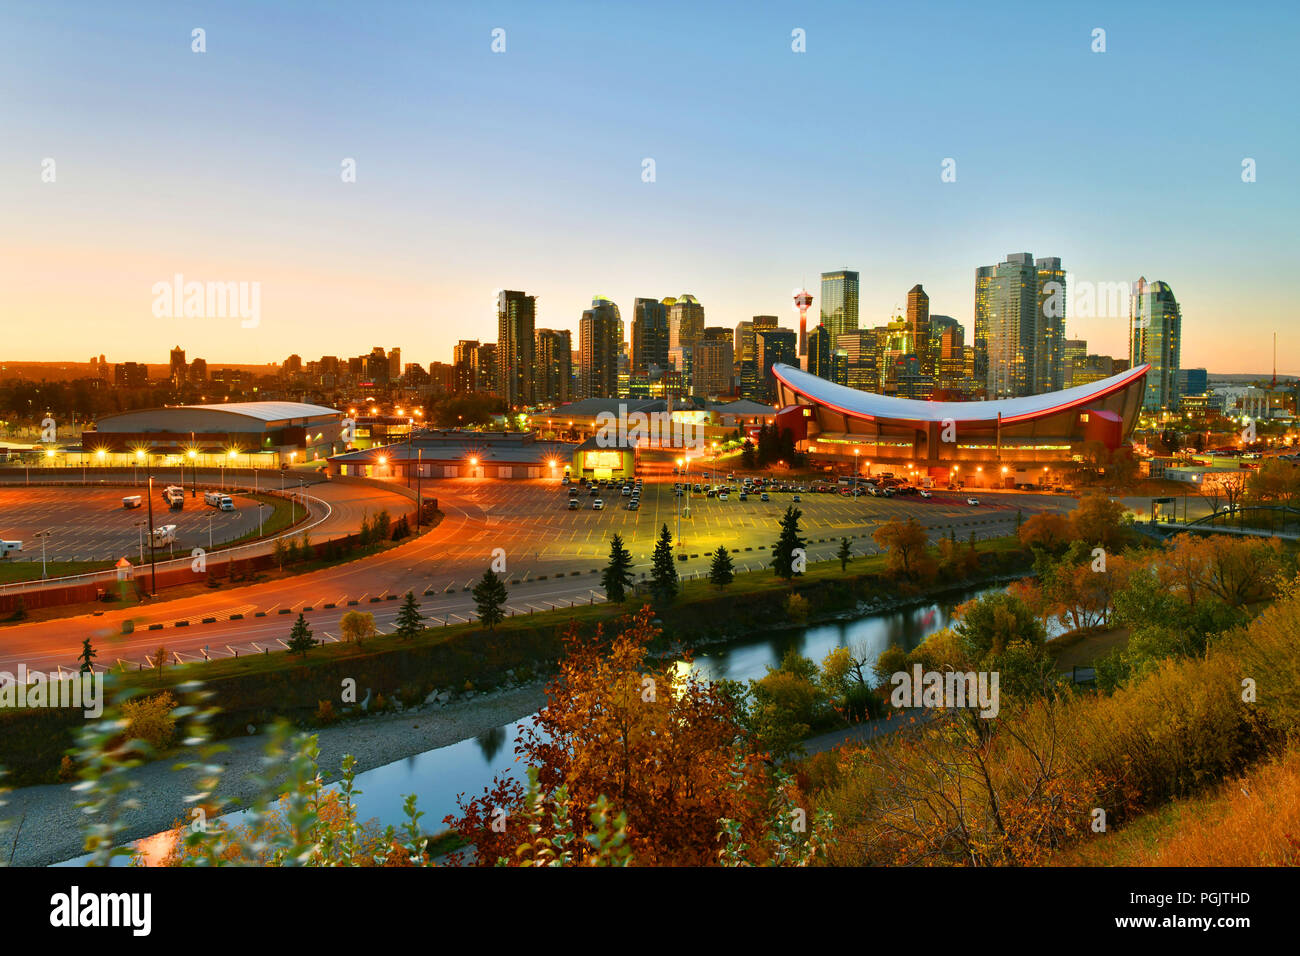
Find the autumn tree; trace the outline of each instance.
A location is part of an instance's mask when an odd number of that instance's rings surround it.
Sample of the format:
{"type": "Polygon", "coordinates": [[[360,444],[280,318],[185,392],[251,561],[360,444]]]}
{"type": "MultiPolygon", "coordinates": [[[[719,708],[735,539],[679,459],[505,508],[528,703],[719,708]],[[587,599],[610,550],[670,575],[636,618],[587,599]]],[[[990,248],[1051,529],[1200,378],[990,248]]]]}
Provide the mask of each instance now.
{"type": "Polygon", "coordinates": [[[1122,520],[1126,510],[1123,504],[1102,493],[1095,493],[1082,498],[1070,517],[1071,526],[1075,538],[1093,547],[1101,546],[1108,551],[1119,551],[1129,539],[1129,531],[1124,525],[1122,520]]]}
{"type": "MultiPolygon", "coordinates": [[[[653,612],[646,606],[609,639],[601,629],[585,638],[574,625],[564,636],[565,650],[557,675],[546,687],[546,704],[522,732],[517,747],[521,762],[536,769],[541,794],[552,800],[563,791],[566,826],[573,826],[575,839],[567,845],[575,863],[584,864],[592,831],[587,811],[603,796],[611,812],[626,814],[628,844],[638,865],[704,865],[717,861],[719,820],[737,820],[748,840],[764,825],[762,808],[767,773],[757,756],[734,748],[745,737],[736,702],[725,686],[679,671],[673,662],[653,660],[647,650],[659,632],[652,624],[653,612]]],[[[499,779],[493,789],[474,800],[461,802],[462,813],[445,821],[473,846],[477,864],[515,863],[514,849],[524,841],[552,837],[553,820],[526,813],[522,786],[499,779]]]]}
{"type": "Polygon", "coordinates": [[[602,572],[601,581],[608,600],[614,603],[622,603],[626,597],[626,592],[633,582],[631,571],[632,563],[632,556],[625,546],[621,534],[615,533],[611,538],[609,562],[602,572]]]}
{"type": "Polygon", "coordinates": [[[365,640],[375,636],[376,630],[373,614],[367,612],[349,611],[343,615],[340,621],[340,629],[342,638],[346,642],[361,644],[365,640]]]}
{"type": "Polygon", "coordinates": [[[1059,552],[1072,540],[1074,533],[1070,518],[1064,514],[1044,512],[1032,516],[1020,526],[1018,536],[1022,545],[1031,548],[1037,547],[1052,553],[1059,552]]]}
{"type": "Polygon", "coordinates": [[[886,551],[886,568],[891,575],[908,579],[930,577],[935,571],[935,565],[928,555],[928,539],[925,529],[911,517],[904,521],[890,521],[879,526],[873,533],[873,541],[886,551]]]}

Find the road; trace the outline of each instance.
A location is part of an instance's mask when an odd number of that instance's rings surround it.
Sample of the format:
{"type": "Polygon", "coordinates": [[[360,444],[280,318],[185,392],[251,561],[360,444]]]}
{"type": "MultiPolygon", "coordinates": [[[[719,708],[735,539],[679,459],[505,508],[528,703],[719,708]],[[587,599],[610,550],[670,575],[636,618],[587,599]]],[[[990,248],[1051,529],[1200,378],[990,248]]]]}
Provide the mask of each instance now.
{"type": "MultiPolygon", "coordinates": [[[[375,556],[286,579],[204,593],[141,608],[0,628],[0,670],[12,671],[20,661],[39,671],[74,666],[84,636],[90,636],[104,665],[142,662],[161,644],[186,661],[281,649],[295,612],[303,610],[318,639],[336,640],[340,615],[351,609],[372,611],[381,631],[390,631],[400,595],[413,590],[431,624],[459,623],[471,617],[474,603],[468,589],[501,549],[510,590],[509,613],[523,614],[602,599],[598,571],[605,563],[612,532],[623,534],[638,576],[646,573],[656,534],[665,523],[675,532],[677,504],[670,478],[647,481],[639,512],[628,511],[618,491],[606,496],[606,511],[593,511],[585,494],[579,512],[567,509],[567,491],[554,480],[496,482],[458,479],[425,482],[425,493],[437,497],[445,519],[433,531],[375,556]],[[136,622],[132,635],[120,633],[125,619],[136,622]]],[[[980,493],[980,507],[965,505],[965,493],[936,493],[935,498],[856,499],[805,493],[799,505],[810,561],[833,559],[841,536],[850,536],[855,555],[875,553],[870,533],[882,522],[914,516],[936,539],[953,529],[959,539],[996,537],[1012,531],[1018,510],[1026,517],[1038,511],[1068,511],[1076,505],[1073,498],[1036,494],[980,493]]],[[[684,576],[707,573],[709,555],[720,543],[732,550],[741,571],[767,566],[779,519],[793,496],[774,492],[769,502],[696,498],[690,502],[691,516],[682,521],[685,560],[677,565],[684,576]]],[[[352,486],[359,496],[350,507],[365,509],[365,490],[352,486]]]]}

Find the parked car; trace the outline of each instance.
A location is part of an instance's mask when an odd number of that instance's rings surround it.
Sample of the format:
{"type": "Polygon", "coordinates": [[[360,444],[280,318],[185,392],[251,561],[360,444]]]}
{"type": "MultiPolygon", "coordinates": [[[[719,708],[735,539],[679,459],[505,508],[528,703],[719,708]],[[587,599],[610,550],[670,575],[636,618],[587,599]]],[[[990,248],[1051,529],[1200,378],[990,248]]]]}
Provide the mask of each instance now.
{"type": "Polygon", "coordinates": [[[569,485],[571,482],[570,476],[566,474],[562,479],[562,485],[569,485]]]}
{"type": "Polygon", "coordinates": [[[579,510],[579,503],[577,497],[573,498],[570,498],[568,502],[568,510],[579,510]]]}
{"type": "Polygon", "coordinates": [[[793,495],[793,499],[791,499],[795,502],[801,502],[801,496],[797,493],[793,495]]]}
{"type": "Polygon", "coordinates": [[[748,501],[748,493],[743,490],[739,492],[738,497],[740,501],[748,501]]]}
{"type": "Polygon", "coordinates": [[[919,496],[923,498],[928,499],[932,497],[932,492],[923,488],[918,491],[919,496]]]}
{"type": "Polygon", "coordinates": [[[979,499],[974,497],[969,497],[965,500],[969,506],[976,506],[980,505],[979,499]]]}
{"type": "Polygon", "coordinates": [[[762,492],[760,496],[760,501],[766,502],[770,500],[768,492],[762,492]]]}
{"type": "Polygon", "coordinates": [[[636,499],[632,499],[625,505],[626,509],[634,511],[639,510],[639,503],[636,499]]]}
{"type": "Polygon", "coordinates": [[[592,510],[603,510],[604,506],[604,501],[600,498],[596,498],[592,503],[592,510]]]}
{"type": "Polygon", "coordinates": [[[599,488],[593,484],[590,489],[589,496],[594,497],[598,496],[599,492],[599,488]]]}
{"type": "Polygon", "coordinates": [[[624,485],[621,490],[622,496],[627,497],[631,495],[632,491],[631,486],[627,485],[624,485]]]}
{"type": "Polygon", "coordinates": [[[725,489],[718,493],[717,496],[719,500],[729,500],[729,492],[725,489]]]}

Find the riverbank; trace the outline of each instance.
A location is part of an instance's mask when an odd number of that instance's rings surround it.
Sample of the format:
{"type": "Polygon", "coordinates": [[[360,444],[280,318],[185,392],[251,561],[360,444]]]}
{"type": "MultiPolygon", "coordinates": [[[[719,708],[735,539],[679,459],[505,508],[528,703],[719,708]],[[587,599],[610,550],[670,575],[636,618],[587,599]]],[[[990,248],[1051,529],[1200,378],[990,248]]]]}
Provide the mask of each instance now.
{"type": "MultiPolygon", "coordinates": [[[[352,754],[359,773],[479,735],[532,714],[545,703],[544,682],[535,683],[439,705],[429,704],[395,713],[377,714],[313,731],[319,739],[319,767],[325,781],[336,781],[343,755],[352,754]]],[[[0,839],[6,863],[17,866],[45,866],[82,855],[81,830],[87,819],[75,805],[79,796],[69,783],[27,787],[7,794],[0,816],[11,824],[0,839]]],[[[181,750],[167,759],[147,764],[132,772],[139,806],[122,814],[127,841],[149,837],[171,828],[189,812],[185,797],[195,789],[195,775],[171,770],[175,763],[190,756],[181,750]]],[[[224,769],[219,792],[226,801],[247,801],[258,794],[250,778],[260,771],[267,736],[261,734],[224,741],[227,749],[209,760],[224,769]]],[[[441,820],[426,820],[430,831],[442,830],[441,820]]]]}

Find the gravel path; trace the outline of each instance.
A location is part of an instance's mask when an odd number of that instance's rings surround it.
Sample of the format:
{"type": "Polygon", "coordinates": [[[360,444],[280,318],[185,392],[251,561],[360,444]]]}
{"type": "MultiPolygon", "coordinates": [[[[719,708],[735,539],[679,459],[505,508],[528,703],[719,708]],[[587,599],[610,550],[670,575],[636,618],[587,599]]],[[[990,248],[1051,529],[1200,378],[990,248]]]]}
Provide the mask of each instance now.
{"type": "MultiPolygon", "coordinates": [[[[531,714],[545,704],[544,683],[537,683],[441,706],[434,704],[393,714],[376,715],[315,731],[320,746],[319,765],[326,781],[335,779],[344,754],[356,757],[358,773],[429,750],[450,745],[531,714]]],[[[18,789],[4,795],[0,816],[11,825],[0,837],[0,853],[6,863],[18,866],[44,866],[79,856],[83,851],[79,827],[82,817],[70,784],[56,784],[18,789]]],[[[134,793],[141,806],[123,813],[129,840],[155,835],[187,817],[188,807],[183,798],[194,789],[194,775],[171,770],[183,754],[141,766],[134,775],[140,786],[134,793]]],[[[260,734],[223,741],[229,748],[212,759],[224,768],[221,791],[223,798],[247,800],[257,793],[247,777],[259,770],[266,738],[260,734]]]]}

